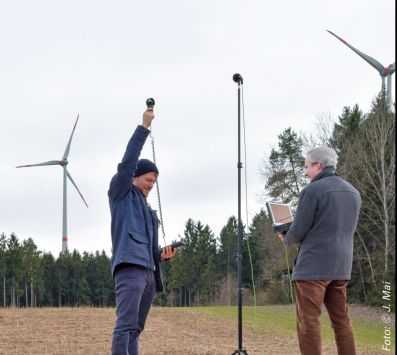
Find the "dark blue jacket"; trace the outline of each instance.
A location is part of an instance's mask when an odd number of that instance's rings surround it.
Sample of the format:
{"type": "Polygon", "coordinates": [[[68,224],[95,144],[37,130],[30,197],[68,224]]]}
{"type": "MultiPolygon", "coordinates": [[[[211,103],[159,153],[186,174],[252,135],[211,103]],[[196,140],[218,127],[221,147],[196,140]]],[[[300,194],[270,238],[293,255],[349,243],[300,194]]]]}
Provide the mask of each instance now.
{"type": "Polygon", "coordinates": [[[299,243],[299,250],[293,266],[292,280],[349,280],[351,275],[353,252],[353,238],[357,225],[361,203],[360,194],[352,185],[342,179],[330,168],[326,168],[307,186],[301,191],[295,218],[284,239],[285,244],[299,243]]]}
{"type": "Polygon", "coordinates": [[[159,221],[156,212],[148,206],[146,200],[143,196],[135,187],[132,182],[142,148],[150,131],[142,126],[138,126],[131,138],[127,146],[126,151],[120,164],[118,164],[117,173],[113,176],[108,193],[111,217],[112,259],[112,274],[114,275],[115,269],[118,265],[123,263],[140,265],[155,271],[157,291],[162,291],[163,288],[159,264],[160,258],[160,250],[158,247],[158,229],[159,221]]]}

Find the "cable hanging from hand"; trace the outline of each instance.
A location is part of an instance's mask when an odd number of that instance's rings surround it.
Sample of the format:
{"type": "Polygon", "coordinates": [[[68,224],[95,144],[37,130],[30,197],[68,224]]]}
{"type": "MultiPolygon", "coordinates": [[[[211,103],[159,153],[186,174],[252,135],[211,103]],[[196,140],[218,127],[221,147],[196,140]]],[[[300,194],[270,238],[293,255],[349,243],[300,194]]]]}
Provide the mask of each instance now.
{"type": "MultiPolygon", "coordinates": [[[[160,222],[163,240],[164,241],[164,245],[168,245],[166,243],[165,235],[163,218],[162,211],[159,186],[158,178],[156,184],[156,189],[158,201],[159,212],[160,218],[160,222]]],[[[156,160],[155,149],[154,138],[152,135],[152,127],[150,127],[150,134],[151,144],[152,150],[153,162],[156,166],[156,160]]],[[[156,101],[152,98],[147,98],[146,103],[147,107],[154,107],[156,101]]]]}

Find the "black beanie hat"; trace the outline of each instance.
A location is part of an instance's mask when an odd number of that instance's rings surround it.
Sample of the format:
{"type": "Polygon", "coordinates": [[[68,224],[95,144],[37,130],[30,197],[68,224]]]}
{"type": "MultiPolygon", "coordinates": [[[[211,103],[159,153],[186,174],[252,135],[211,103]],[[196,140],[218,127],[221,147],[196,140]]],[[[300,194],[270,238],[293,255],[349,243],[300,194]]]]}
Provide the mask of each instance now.
{"type": "Polygon", "coordinates": [[[135,172],[134,177],[138,177],[147,173],[152,172],[159,174],[159,173],[158,169],[154,163],[147,159],[140,159],[138,162],[136,171],[135,172]]]}

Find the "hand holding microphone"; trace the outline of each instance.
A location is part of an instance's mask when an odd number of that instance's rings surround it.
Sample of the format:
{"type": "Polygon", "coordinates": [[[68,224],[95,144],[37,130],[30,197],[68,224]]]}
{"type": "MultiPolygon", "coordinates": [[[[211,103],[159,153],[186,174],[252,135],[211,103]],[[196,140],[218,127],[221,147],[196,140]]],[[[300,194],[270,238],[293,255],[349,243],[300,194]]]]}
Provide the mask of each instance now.
{"type": "Polygon", "coordinates": [[[148,98],[146,101],[147,109],[143,114],[143,121],[142,125],[146,128],[149,128],[151,125],[151,123],[154,118],[153,108],[155,104],[155,102],[153,98],[148,98]]]}

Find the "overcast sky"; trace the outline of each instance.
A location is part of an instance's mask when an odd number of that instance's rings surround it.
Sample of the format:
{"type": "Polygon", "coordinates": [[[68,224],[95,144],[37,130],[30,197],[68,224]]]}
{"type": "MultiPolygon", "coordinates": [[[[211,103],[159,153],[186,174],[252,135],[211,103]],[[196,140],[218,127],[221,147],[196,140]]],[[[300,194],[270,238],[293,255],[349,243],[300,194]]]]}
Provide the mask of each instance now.
{"type": "MultiPolygon", "coordinates": [[[[110,216],[107,197],[108,186],[132,133],[141,120],[146,98],[155,97],[156,103],[152,134],[155,140],[157,162],[160,172],[159,184],[167,242],[182,236],[188,218],[208,224],[217,236],[230,215],[237,215],[237,84],[231,80],[236,71],[243,76],[247,148],[248,215],[250,219],[262,208],[257,198],[264,186],[258,171],[264,159],[277,144],[277,135],[290,126],[297,132],[313,130],[316,115],[327,113],[336,119],[344,107],[357,104],[366,112],[380,89],[381,81],[377,71],[325,30],[331,30],[365,53],[387,66],[395,61],[395,0],[280,1],[247,0],[153,1],[52,0],[22,1],[3,1],[0,7],[0,177],[0,231],[9,236],[13,231],[20,240],[32,237],[41,251],[50,251],[57,257],[61,249],[62,213],[62,168],[57,166],[14,169],[16,165],[61,159],[77,115],[81,114],[70,150],[68,170],[89,204],[87,209],[72,185],[68,183],[68,221],[69,249],[83,251],[105,250],[110,255],[110,216]]],[[[148,139],[141,157],[152,158],[148,139]]],[[[148,200],[157,209],[157,197],[154,189],[148,200]]]]}

